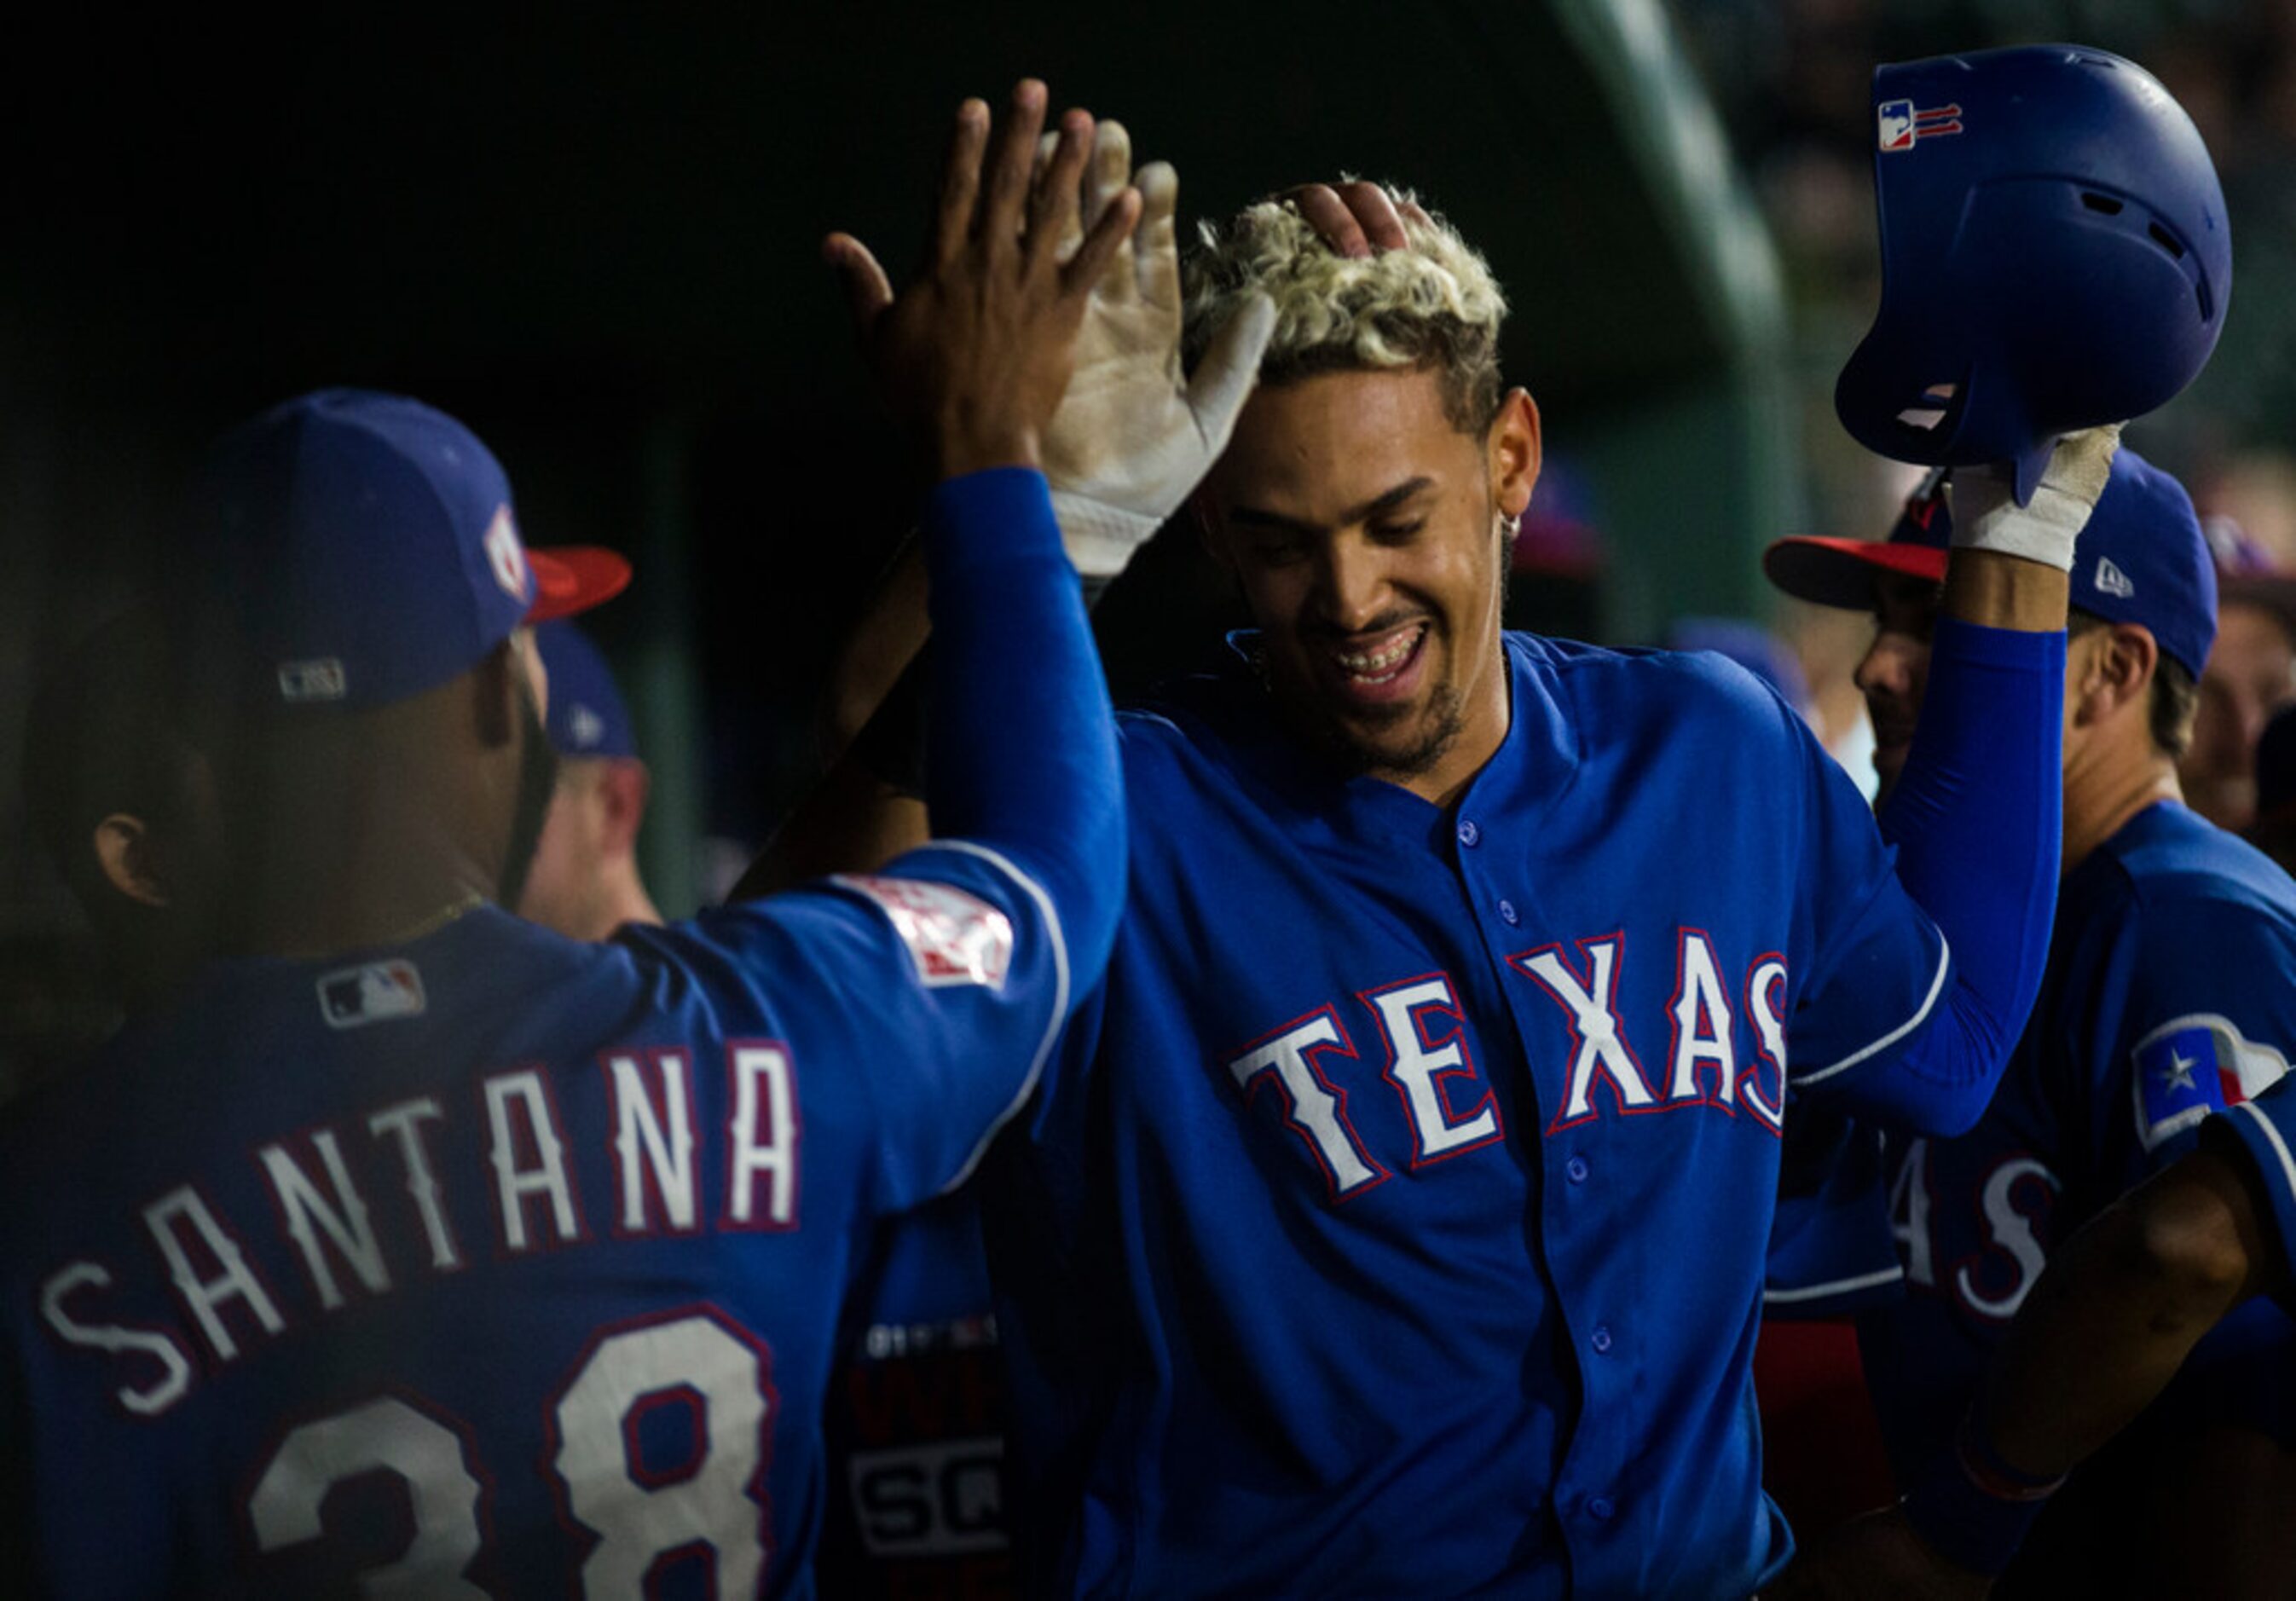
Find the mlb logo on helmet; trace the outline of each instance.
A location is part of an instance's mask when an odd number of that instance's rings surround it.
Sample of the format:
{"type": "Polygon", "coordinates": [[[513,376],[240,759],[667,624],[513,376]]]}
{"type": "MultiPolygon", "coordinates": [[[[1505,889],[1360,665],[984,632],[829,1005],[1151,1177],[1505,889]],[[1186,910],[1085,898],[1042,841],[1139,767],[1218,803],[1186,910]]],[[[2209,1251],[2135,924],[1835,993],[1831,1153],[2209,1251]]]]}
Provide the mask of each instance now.
{"type": "Polygon", "coordinates": [[[1876,107],[1880,151],[1886,152],[1911,150],[1920,138],[1961,134],[1964,129],[1959,119],[1962,108],[1956,103],[1917,111],[1911,99],[1895,99],[1882,103],[1876,107]]]}
{"type": "Polygon", "coordinates": [[[410,961],[398,959],[338,970],[321,976],[316,984],[323,1014],[330,1027],[340,1030],[421,1014],[426,1008],[426,999],[419,972],[410,961]]]}
{"type": "Polygon", "coordinates": [[[2218,1014],[2193,1014],[2167,1022],[2141,1039],[2132,1052],[2138,1131],[2146,1150],[2195,1125],[2211,1112],[2253,1097],[2287,1072],[2287,1060],[2270,1046],[2247,1041],[2230,1021],[2218,1014]]]}

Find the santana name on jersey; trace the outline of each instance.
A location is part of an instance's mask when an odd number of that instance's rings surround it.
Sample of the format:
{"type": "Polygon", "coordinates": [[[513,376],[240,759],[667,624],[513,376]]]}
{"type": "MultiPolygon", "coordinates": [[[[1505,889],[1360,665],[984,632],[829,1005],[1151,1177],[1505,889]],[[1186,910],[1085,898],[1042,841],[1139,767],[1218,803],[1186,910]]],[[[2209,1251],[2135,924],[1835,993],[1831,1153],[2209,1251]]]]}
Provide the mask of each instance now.
{"type": "MultiPolygon", "coordinates": [[[[285,1335],[299,1318],[336,1311],[354,1297],[387,1297],[409,1272],[445,1276],[463,1269],[481,1241],[499,1260],[584,1244],[594,1238],[548,1079],[531,1066],[482,1078],[474,1106],[464,1110],[483,1129],[484,1187],[494,1200],[485,1219],[454,1217],[435,1162],[438,1137],[452,1114],[436,1096],[417,1096],[259,1146],[249,1154],[274,1208],[268,1219],[303,1268],[308,1296],[298,1303],[266,1281],[241,1242],[248,1219],[225,1217],[195,1182],[168,1187],[142,1209],[142,1228],[186,1319],[186,1330],[106,1321],[102,1302],[117,1281],[113,1264],[85,1258],[62,1265],[41,1283],[37,1304],[49,1331],[68,1345],[114,1354],[127,1366],[113,1398],[130,1416],[157,1417],[184,1399],[200,1374],[234,1361],[255,1343],[285,1335]]],[[[718,1231],[787,1230],[798,1226],[800,1130],[792,1058],[782,1044],[734,1042],[724,1049],[729,1117],[718,1130],[696,1129],[693,1052],[675,1048],[609,1052],[600,1061],[611,1111],[611,1159],[619,1188],[609,1200],[611,1236],[619,1241],[718,1231]],[[696,1148],[705,1137],[719,1145],[722,1182],[705,1196],[696,1148]]]]}

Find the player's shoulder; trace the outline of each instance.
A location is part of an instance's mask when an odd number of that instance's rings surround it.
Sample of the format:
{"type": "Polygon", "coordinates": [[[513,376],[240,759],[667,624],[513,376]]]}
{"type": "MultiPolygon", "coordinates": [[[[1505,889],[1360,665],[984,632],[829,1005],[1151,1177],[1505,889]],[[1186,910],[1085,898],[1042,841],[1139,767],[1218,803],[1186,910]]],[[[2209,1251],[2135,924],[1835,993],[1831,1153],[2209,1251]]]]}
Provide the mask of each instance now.
{"type": "Polygon", "coordinates": [[[2296,940],[2296,882],[2261,851],[2178,803],[2168,800],[2147,808],[2098,849],[2102,892],[2125,903],[2127,915],[2143,923],[2148,943],[2214,949],[2268,929],[2284,944],[2296,940]]]}
{"type": "Polygon", "coordinates": [[[1581,713],[1611,729],[1650,724],[1670,727],[1677,734],[1705,723],[1748,735],[1785,731],[1795,720],[1776,692],[1744,667],[1716,652],[1596,645],[1517,631],[1504,636],[1513,674],[1550,683],[1581,713]]]}
{"type": "Polygon", "coordinates": [[[1174,786],[1184,787],[1206,768],[1226,771],[1283,739],[1264,686],[1250,663],[1250,636],[1238,634],[1230,639],[1231,655],[1205,670],[1169,677],[1118,710],[1116,721],[1128,798],[1136,803],[1174,786]]]}

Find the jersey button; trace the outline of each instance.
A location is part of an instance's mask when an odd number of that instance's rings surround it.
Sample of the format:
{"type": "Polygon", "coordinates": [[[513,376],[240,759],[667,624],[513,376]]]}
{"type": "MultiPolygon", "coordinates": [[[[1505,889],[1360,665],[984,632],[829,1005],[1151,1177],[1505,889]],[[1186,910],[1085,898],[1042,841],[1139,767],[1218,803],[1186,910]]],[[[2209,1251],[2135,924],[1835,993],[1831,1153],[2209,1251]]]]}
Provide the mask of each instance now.
{"type": "Polygon", "coordinates": [[[1575,1185],[1583,1183],[1589,1176],[1590,1166],[1583,1156],[1572,1155],[1568,1160],[1565,1165],[1566,1175],[1570,1182],[1575,1185]]]}
{"type": "Polygon", "coordinates": [[[1587,1513],[1596,1521],[1607,1522],[1612,1518],[1616,1509],[1614,1504],[1608,1497],[1596,1496],[1589,1499],[1586,1506],[1587,1513]]]}
{"type": "Polygon", "coordinates": [[[1594,1350],[1599,1354],[1607,1354],[1611,1349],[1613,1342],[1611,1331],[1604,1326],[1596,1327],[1592,1333],[1591,1342],[1594,1350]]]}
{"type": "Polygon", "coordinates": [[[1462,845],[1470,848],[1475,847],[1480,842],[1480,833],[1478,825],[1472,819],[1464,819],[1457,825],[1456,836],[1462,845]]]}
{"type": "Polygon", "coordinates": [[[1497,912],[1502,920],[1511,926],[1518,924],[1520,920],[1519,914],[1511,900],[1502,899],[1497,904],[1497,912]]]}

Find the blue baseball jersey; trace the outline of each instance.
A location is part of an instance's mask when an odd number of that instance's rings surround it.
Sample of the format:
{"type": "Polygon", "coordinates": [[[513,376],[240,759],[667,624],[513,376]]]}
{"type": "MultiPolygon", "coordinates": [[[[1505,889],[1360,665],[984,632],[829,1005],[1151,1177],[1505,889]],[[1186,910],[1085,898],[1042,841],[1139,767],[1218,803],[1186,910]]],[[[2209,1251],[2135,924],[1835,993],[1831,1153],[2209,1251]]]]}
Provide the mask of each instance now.
{"type": "Polygon", "coordinates": [[[1009,1409],[975,1190],[970,1186],[882,1227],[872,1262],[857,1288],[825,1416],[829,1497],[816,1569],[823,1594],[864,1601],[991,1601],[1017,1593],[1004,1486],[1004,1447],[1009,1409]]]}
{"type": "MultiPolygon", "coordinates": [[[[1908,1286],[1906,1299],[1860,1321],[1869,1381],[1900,1482],[1911,1482],[1950,1442],[1991,1354],[2059,1240],[2151,1172],[2192,1147],[2202,1119],[2243,1103],[2284,1076],[2296,1032],[2296,883],[2259,851],[2175,802],[2143,810],[2064,877],[2042,994],[1986,1115],[1971,1133],[1950,1141],[1888,1136],[1889,1200],[1908,1286]]],[[[2243,1310],[2214,1341],[2221,1350],[2287,1336],[2279,1311],[2263,1304],[2243,1310]]]]}
{"type": "Polygon", "coordinates": [[[1068,968],[1052,900],[996,853],[954,844],[910,853],[885,870],[594,946],[568,941],[487,906],[418,941],[365,958],[219,962],[163,1020],[132,1029],[91,1064],[15,1114],[0,1140],[0,1413],[18,1478],[2,1517],[27,1519],[38,1584],[60,1595],[332,1593],[357,1572],[373,1593],[781,1594],[810,1592],[807,1556],[823,1507],[819,1424],[842,1291],[878,1220],[956,1182],[1042,1067],[1066,1009],[1068,968]]]}
{"type": "Polygon", "coordinates": [[[1340,779],[1308,765],[1246,664],[1177,687],[1157,709],[1120,718],[1132,832],[1128,907],[1107,981],[1083,1006],[1041,1094],[984,1170],[1001,1332],[1014,1374],[1016,1470],[1032,1586],[1072,1594],[1746,1595],[1783,1565],[1791,1539],[1761,1491],[1750,1369],[1779,1162],[1787,1070],[1857,1105],[1923,1036],[1952,968],[1937,928],[1904,894],[1862,796],[1777,697],[1718,658],[1604,650],[1508,635],[1513,721],[1503,745],[1449,811],[1374,778],[1340,779]]]}
{"type": "Polygon", "coordinates": [[[2296,1080],[2275,1084],[2251,1100],[2227,1106],[2228,1115],[2208,1124],[2208,1137],[2217,1142],[2234,1141],[2247,1153],[2262,1186],[2275,1226],[2276,1243],[2291,1276],[2296,1277],[2296,1080]]]}

